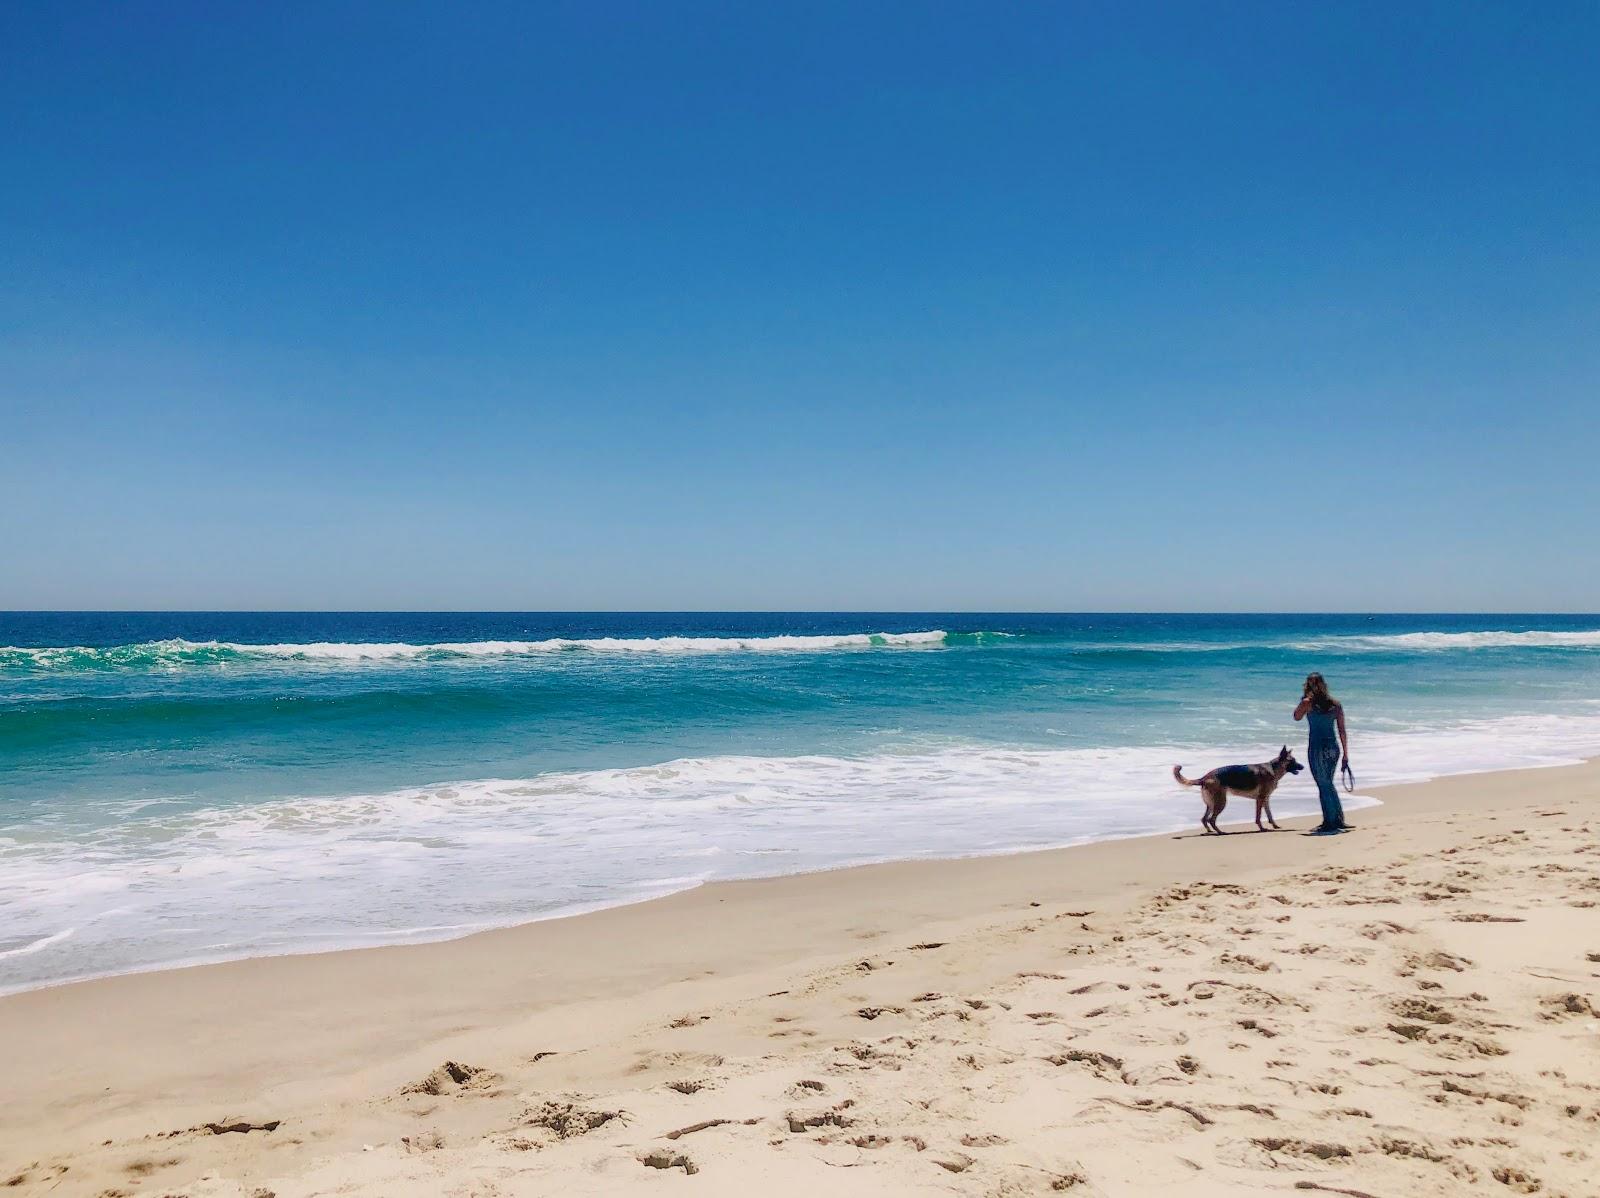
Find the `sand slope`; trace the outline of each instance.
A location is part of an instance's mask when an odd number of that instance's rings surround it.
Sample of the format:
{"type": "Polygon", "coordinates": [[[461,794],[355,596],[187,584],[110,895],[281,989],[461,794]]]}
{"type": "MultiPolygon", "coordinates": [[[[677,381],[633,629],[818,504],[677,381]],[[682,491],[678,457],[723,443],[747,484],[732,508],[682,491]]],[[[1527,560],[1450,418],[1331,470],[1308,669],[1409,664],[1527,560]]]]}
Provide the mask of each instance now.
{"type": "MultiPolygon", "coordinates": [[[[1098,873],[1099,902],[1051,895],[1032,858],[1018,858],[1015,902],[918,933],[862,921],[802,961],[701,981],[688,974],[642,990],[510,1015],[346,1068],[313,1086],[275,1079],[204,1121],[162,1127],[151,1120],[184,1107],[181,1093],[119,1095],[77,1127],[32,1131],[24,1160],[10,1137],[3,1180],[18,1194],[306,1195],[785,1194],[1217,1194],[1266,1193],[1595,1195],[1600,1124],[1600,806],[1594,769],[1589,767],[1441,783],[1406,811],[1403,794],[1349,837],[1251,836],[1148,844],[1194,875],[1158,886],[1117,887],[1098,873]],[[1253,856],[1268,845],[1304,865],[1263,870],[1253,856]]],[[[440,982],[471,989],[470,974],[440,982]]]]}

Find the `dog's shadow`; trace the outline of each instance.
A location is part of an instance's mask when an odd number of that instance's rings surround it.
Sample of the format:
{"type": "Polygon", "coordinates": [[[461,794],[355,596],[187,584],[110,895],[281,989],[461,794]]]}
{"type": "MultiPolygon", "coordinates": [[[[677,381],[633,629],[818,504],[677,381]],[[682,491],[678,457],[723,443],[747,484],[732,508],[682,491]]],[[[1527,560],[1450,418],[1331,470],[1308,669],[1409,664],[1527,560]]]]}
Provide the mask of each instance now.
{"type": "Polygon", "coordinates": [[[1174,835],[1171,839],[1179,841],[1191,839],[1217,839],[1224,836],[1248,835],[1266,833],[1288,832],[1294,830],[1280,827],[1259,829],[1253,828],[1243,829],[1232,832],[1215,833],[1205,832],[1196,833],[1192,832],[1174,835]]]}

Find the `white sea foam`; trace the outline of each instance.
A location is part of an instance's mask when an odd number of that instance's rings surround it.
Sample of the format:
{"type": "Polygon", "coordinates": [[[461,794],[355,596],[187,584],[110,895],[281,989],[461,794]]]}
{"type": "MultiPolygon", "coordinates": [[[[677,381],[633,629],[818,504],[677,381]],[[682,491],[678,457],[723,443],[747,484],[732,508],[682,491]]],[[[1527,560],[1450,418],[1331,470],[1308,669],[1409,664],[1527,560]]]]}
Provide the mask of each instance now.
{"type": "Polygon", "coordinates": [[[899,633],[868,633],[829,635],[784,635],[761,637],[720,637],[556,638],[534,641],[488,641],[421,644],[397,643],[326,643],[257,645],[236,643],[212,643],[209,647],[224,649],[241,655],[306,659],[374,660],[427,657],[495,657],[581,651],[624,653],[690,653],[823,651],[833,649],[887,647],[898,648],[942,645],[947,634],[941,630],[899,633]]]}
{"type": "Polygon", "coordinates": [[[75,928],[67,927],[52,934],[40,936],[16,947],[0,950],[0,960],[29,955],[43,951],[52,946],[68,939],[76,932],[75,928]]]}
{"type": "Polygon", "coordinates": [[[241,659],[268,659],[310,661],[373,661],[530,656],[569,652],[685,654],[744,652],[818,652],[841,649],[926,648],[942,646],[949,635],[943,630],[745,637],[640,637],[562,638],[429,643],[367,642],[252,643],[174,639],[106,647],[77,646],[61,647],[0,646],[0,663],[41,668],[205,664],[241,659]]]}
{"type": "MultiPolygon", "coordinates": [[[[967,746],[932,752],[790,757],[720,756],[670,761],[655,766],[458,782],[370,794],[191,809],[171,804],[118,812],[91,836],[0,843],[0,917],[24,947],[0,963],[0,990],[179,962],[324,949],[331,946],[443,938],[479,928],[647,898],[713,879],[802,871],[877,860],[986,854],[1183,829],[1196,821],[1194,796],[1171,783],[1170,766],[1180,761],[1193,770],[1270,755],[1277,742],[1247,748],[1183,744],[1053,750],[967,746]]],[[[1600,742],[1600,715],[1509,716],[1426,730],[1373,731],[1360,737],[1354,764],[1362,786],[1489,769],[1564,764],[1594,753],[1600,742]]],[[[1286,780],[1274,804],[1281,816],[1315,812],[1315,787],[1305,773],[1286,780]]]]}
{"type": "Polygon", "coordinates": [[[1205,653],[1236,652],[1246,650],[1285,650],[1319,652],[1439,652],[1503,648],[1600,649],[1600,630],[1481,630],[1450,632],[1428,631],[1391,634],[1337,634],[1293,640],[1134,641],[1081,642],[1072,647],[1085,652],[1205,653]]]}
{"type": "Polygon", "coordinates": [[[1430,652],[1473,650],[1499,648],[1544,648],[1583,649],[1600,648],[1600,630],[1534,630],[1518,631],[1487,630],[1479,631],[1440,632],[1430,631],[1397,634],[1335,636],[1308,641],[1292,642],[1285,646],[1293,649],[1347,651],[1407,651],[1430,652]]]}
{"type": "Polygon", "coordinates": [[[1139,653],[1164,654],[1229,653],[1244,651],[1281,651],[1351,653],[1374,652],[1456,652],[1498,648],[1543,649],[1600,649],[1600,630],[1483,630],[1451,632],[1428,631],[1392,634],[1331,634],[1319,637],[1289,640],[1257,639],[1244,640],[1160,641],[1086,641],[1069,644],[1072,650],[1088,653],[1139,653]]]}
{"type": "MultiPolygon", "coordinates": [[[[688,655],[748,652],[793,653],[844,650],[941,648],[953,642],[951,632],[934,630],[736,637],[685,636],[565,638],[423,643],[397,642],[320,642],[263,644],[214,640],[194,641],[179,638],[113,646],[0,646],[0,667],[53,670],[127,668],[171,670],[186,666],[250,662],[318,663],[436,661],[529,657],[568,653],[688,655]]],[[[1584,650],[1600,649],[1600,630],[1486,630],[1384,634],[1339,634],[1298,640],[1076,641],[1047,638],[1046,644],[1065,652],[1182,654],[1285,650],[1324,653],[1406,652],[1429,653],[1503,648],[1584,650]]],[[[956,635],[955,643],[994,645],[1028,641],[1026,634],[985,631],[956,635]]]]}

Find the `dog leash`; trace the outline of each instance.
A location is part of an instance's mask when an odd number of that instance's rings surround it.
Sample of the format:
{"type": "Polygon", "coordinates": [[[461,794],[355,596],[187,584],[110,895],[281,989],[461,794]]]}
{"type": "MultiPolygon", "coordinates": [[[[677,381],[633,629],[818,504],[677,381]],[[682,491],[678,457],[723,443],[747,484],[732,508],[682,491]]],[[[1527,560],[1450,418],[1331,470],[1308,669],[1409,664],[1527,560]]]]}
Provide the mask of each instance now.
{"type": "Polygon", "coordinates": [[[1340,775],[1347,793],[1354,793],[1355,786],[1353,774],[1347,760],[1341,762],[1340,775]]]}

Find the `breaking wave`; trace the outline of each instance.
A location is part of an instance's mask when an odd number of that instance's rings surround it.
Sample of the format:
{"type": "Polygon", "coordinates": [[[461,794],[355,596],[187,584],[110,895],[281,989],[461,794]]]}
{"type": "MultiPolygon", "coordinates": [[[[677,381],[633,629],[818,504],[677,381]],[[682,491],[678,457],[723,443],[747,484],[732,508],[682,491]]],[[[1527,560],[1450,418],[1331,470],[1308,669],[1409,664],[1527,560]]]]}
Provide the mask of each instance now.
{"type": "Polygon", "coordinates": [[[420,662],[548,656],[567,653],[685,655],[732,653],[816,653],[845,650],[910,649],[1041,644],[1065,653],[1109,658],[1240,652],[1425,653],[1495,649],[1600,650],[1600,630],[1540,630],[1424,631],[1389,634],[1337,634],[1301,639],[1147,641],[1093,640],[1000,631],[951,632],[935,630],[754,636],[564,637],[534,640],[491,640],[431,643],[363,642],[253,643],[178,638],[112,646],[0,646],[0,669],[56,671],[138,669],[170,670],[182,667],[256,663],[420,662]]]}
{"type": "Polygon", "coordinates": [[[1505,648],[1600,649],[1600,629],[1594,630],[1522,630],[1423,631],[1391,634],[1346,633],[1291,640],[1272,639],[1192,641],[1082,643],[1074,647],[1083,652],[1106,654],[1215,653],[1249,651],[1350,652],[1437,652],[1505,648]]]}
{"type": "Polygon", "coordinates": [[[541,640],[501,640],[415,644],[403,642],[326,642],[259,644],[217,641],[192,641],[179,638],[115,646],[0,647],[0,667],[57,670],[135,668],[172,668],[188,665],[210,665],[255,661],[344,662],[461,659],[531,656],[570,652],[688,654],[742,652],[819,652],[844,649],[927,648],[943,646],[949,634],[942,630],[737,637],[554,638],[541,640]]]}
{"type": "Polygon", "coordinates": [[[1451,632],[1427,631],[1395,634],[1338,636],[1309,641],[1289,643],[1286,648],[1316,650],[1389,652],[1400,651],[1430,652],[1502,648],[1534,648],[1591,649],[1600,648],[1600,630],[1532,630],[1520,631],[1487,630],[1451,632]]]}

